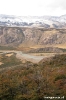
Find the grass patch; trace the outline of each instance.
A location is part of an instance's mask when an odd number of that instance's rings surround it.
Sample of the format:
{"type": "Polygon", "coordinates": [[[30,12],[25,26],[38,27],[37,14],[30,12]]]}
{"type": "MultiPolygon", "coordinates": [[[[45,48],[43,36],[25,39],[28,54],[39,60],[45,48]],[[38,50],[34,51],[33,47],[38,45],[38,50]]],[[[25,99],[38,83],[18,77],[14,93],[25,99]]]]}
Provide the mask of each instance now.
{"type": "Polygon", "coordinates": [[[6,56],[6,54],[3,54],[1,60],[3,63],[1,66],[0,64],[0,68],[9,67],[17,65],[20,65],[22,62],[18,59],[16,58],[16,54],[14,54],[9,57],[6,56]]]}
{"type": "Polygon", "coordinates": [[[0,50],[15,50],[16,48],[15,47],[7,46],[0,46],[0,50]]]}

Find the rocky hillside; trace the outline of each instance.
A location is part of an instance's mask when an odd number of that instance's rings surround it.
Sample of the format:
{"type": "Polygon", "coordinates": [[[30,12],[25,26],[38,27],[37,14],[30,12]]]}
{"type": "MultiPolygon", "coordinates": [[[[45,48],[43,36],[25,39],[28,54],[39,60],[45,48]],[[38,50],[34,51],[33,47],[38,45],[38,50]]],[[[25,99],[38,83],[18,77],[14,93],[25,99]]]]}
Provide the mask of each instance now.
{"type": "Polygon", "coordinates": [[[66,49],[62,49],[57,47],[47,47],[43,48],[40,48],[34,49],[27,51],[30,53],[56,53],[54,52],[59,53],[66,52],[66,49]]]}
{"type": "Polygon", "coordinates": [[[26,28],[22,27],[24,28],[20,27],[1,27],[0,25],[0,45],[10,45],[14,46],[17,45],[15,46],[22,44],[27,46],[28,45],[45,45],[49,44],[47,45],[58,44],[65,44],[66,42],[66,29],[51,29],[37,28],[30,28],[24,27],[26,28]]]}

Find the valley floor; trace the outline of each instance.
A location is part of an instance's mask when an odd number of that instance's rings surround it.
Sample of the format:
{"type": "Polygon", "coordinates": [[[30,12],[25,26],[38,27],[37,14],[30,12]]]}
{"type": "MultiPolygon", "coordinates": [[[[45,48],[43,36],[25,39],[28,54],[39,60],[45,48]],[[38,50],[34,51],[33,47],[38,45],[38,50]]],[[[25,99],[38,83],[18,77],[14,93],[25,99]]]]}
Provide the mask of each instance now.
{"type": "Polygon", "coordinates": [[[55,55],[57,53],[23,53],[22,51],[8,50],[0,50],[0,54],[6,54],[6,56],[10,56],[14,53],[16,53],[17,60],[18,59],[34,62],[32,63],[37,63],[43,59],[44,58],[50,57],[55,55]]]}

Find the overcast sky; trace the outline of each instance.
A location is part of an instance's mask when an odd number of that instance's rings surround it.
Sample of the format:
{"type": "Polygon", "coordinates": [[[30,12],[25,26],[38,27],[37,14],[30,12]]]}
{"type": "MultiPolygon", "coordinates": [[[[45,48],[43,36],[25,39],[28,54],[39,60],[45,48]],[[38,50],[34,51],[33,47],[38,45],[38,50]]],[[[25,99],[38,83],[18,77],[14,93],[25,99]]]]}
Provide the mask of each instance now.
{"type": "Polygon", "coordinates": [[[58,16],[66,14],[66,0],[0,0],[0,14],[16,15],[21,16],[41,16],[45,15],[58,16]]]}

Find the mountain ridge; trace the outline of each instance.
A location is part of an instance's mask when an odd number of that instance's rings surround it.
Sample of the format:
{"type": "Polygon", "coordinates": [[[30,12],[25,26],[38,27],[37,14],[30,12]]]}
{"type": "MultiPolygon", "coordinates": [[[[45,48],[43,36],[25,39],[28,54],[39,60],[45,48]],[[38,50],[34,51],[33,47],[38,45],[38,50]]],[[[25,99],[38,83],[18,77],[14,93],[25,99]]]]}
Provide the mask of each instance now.
{"type": "Polygon", "coordinates": [[[66,28],[66,15],[58,16],[18,16],[10,15],[0,14],[0,27],[1,25],[4,26],[21,26],[26,27],[24,26],[33,27],[38,27],[51,28],[66,28]]]}
{"type": "Polygon", "coordinates": [[[10,27],[0,26],[0,45],[8,45],[17,46],[22,44],[23,45],[29,46],[36,45],[52,45],[61,44],[65,44],[66,42],[66,29],[53,29],[49,28],[51,29],[38,28],[40,27],[36,28],[22,27],[10,27]]]}

